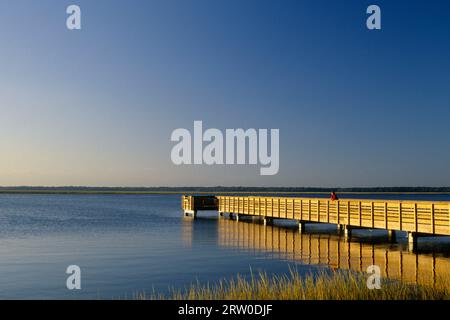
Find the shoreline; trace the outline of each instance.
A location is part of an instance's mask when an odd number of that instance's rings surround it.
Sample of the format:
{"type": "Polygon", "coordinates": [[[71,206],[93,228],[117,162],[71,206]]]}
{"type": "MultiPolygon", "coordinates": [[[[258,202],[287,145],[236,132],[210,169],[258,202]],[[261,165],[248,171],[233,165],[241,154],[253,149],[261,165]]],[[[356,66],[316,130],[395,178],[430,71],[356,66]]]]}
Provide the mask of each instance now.
{"type": "MultiPolygon", "coordinates": [[[[330,192],[326,191],[244,191],[240,190],[230,191],[198,191],[186,190],[164,191],[157,191],[123,190],[64,190],[42,189],[0,189],[0,194],[110,194],[147,195],[172,195],[195,194],[245,194],[258,195],[256,194],[291,195],[329,195],[330,192]]],[[[410,192],[406,191],[405,192],[397,191],[337,191],[338,194],[343,195],[422,195],[450,195],[450,192],[445,191],[441,192],[431,191],[414,191],[410,192]]]]}
{"type": "Polygon", "coordinates": [[[230,279],[220,280],[213,283],[195,283],[184,289],[179,290],[173,289],[167,294],[161,294],[154,292],[148,296],[144,293],[135,294],[135,300],[263,300],[450,300],[450,283],[447,278],[440,282],[438,286],[433,287],[416,284],[410,284],[402,281],[385,278],[380,278],[379,287],[375,286],[369,275],[359,272],[343,272],[343,270],[335,270],[302,276],[295,270],[291,270],[290,275],[270,276],[263,272],[256,275],[252,275],[250,279],[245,279],[238,274],[230,279]]]}

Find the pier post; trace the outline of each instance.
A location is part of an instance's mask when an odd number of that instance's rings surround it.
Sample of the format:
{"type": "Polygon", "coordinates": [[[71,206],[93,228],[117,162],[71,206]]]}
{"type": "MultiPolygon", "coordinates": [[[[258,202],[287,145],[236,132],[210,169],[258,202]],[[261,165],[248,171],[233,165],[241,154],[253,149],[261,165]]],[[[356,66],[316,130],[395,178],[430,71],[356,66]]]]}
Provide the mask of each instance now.
{"type": "Polygon", "coordinates": [[[266,226],[273,223],[273,219],[268,217],[264,217],[263,221],[264,225],[265,226],[266,226]]]}
{"type": "Polygon", "coordinates": [[[408,232],[407,234],[408,242],[408,250],[412,252],[416,251],[417,247],[417,233],[412,232],[408,232]]]}
{"type": "Polygon", "coordinates": [[[344,234],[345,238],[351,238],[352,234],[352,228],[350,226],[346,225],[344,227],[344,234]]]}
{"type": "Polygon", "coordinates": [[[395,242],[396,240],[396,235],[395,230],[388,230],[388,238],[390,242],[395,242]]]}
{"type": "Polygon", "coordinates": [[[189,217],[189,216],[194,218],[195,220],[197,217],[197,210],[188,210],[184,211],[184,213],[185,217],[189,217]]]}
{"type": "Polygon", "coordinates": [[[235,215],[235,219],[238,223],[240,216],[239,214],[238,214],[235,215]]]}
{"type": "Polygon", "coordinates": [[[305,223],[301,221],[298,222],[299,228],[299,232],[301,233],[305,231],[305,223]]]}

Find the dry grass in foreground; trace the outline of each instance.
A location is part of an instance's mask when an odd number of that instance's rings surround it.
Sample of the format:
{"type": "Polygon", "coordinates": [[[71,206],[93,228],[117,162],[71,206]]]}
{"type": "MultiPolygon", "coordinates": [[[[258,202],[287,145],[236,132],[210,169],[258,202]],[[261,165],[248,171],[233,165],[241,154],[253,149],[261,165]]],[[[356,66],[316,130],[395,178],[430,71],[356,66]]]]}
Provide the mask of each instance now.
{"type": "Polygon", "coordinates": [[[266,273],[261,273],[257,276],[252,276],[249,281],[238,275],[236,279],[219,281],[218,283],[204,285],[197,283],[184,290],[172,290],[167,296],[155,293],[149,296],[142,294],[137,294],[136,299],[205,300],[441,300],[450,298],[450,283],[448,278],[439,282],[434,288],[426,286],[413,285],[391,280],[382,279],[380,290],[368,290],[367,285],[367,275],[359,273],[337,272],[327,273],[323,272],[318,275],[301,276],[297,271],[291,271],[290,275],[268,277],[266,273]]]}

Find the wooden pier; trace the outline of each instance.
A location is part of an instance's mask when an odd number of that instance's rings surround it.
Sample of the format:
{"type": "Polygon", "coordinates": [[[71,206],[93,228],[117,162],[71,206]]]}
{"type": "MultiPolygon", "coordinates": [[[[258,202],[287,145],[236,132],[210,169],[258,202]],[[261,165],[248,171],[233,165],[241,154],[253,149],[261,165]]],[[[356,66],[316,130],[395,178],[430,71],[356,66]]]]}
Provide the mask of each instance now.
{"type": "Polygon", "coordinates": [[[386,200],[352,199],[342,199],[334,201],[323,198],[271,197],[245,196],[182,196],[182,207],[185,213],[196,217],[197,211],[206,210],[217,210],[220,216],[227,212],[230,217],[238,221],[241,216],[261,217],[265,225],[272,223],[274,219],[284,219],[297,220],[301,232],[305,227],[305,223],[319,223],[336,224],[340,230],[343,230],[346,236],[350,236],[353,229],[367,228],[372,229],[383,229],[388,230],[389,234],[394,236],[396,231],[407,231],[408,241],[413,249],[417,246],[417,236],[430,236],[439,235],[450,236],[450,202],[433,201],[386,200]]]}

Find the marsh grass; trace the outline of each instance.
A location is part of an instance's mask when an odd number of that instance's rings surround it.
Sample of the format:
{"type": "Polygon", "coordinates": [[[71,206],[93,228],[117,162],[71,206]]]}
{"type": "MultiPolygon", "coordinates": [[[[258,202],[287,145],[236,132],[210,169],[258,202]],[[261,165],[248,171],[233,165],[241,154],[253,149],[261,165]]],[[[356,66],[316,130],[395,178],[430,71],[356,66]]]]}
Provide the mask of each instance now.
{"type": "Polygon", "coordinates": [[[434,287],[408,284],[394,280],[382,279],[380,290],[370,290],[367,286],[367,275],[360,273],[333,271],[316,274],[300,275],[297,271],[291,270],[289,274],[278,276],[268,276],[265,272],[254,275],[247,279],[239,275],[229,280],[222,280],[214,284],[202,284],[198,282],[183,290],[171,290],[167,295],[159,294],[155,291],[149,296],[143,293],[136,296],[137,299],[201,300],[441,300],[450,298],[450,284],[447,278],[438,282],[434,287]]]}

